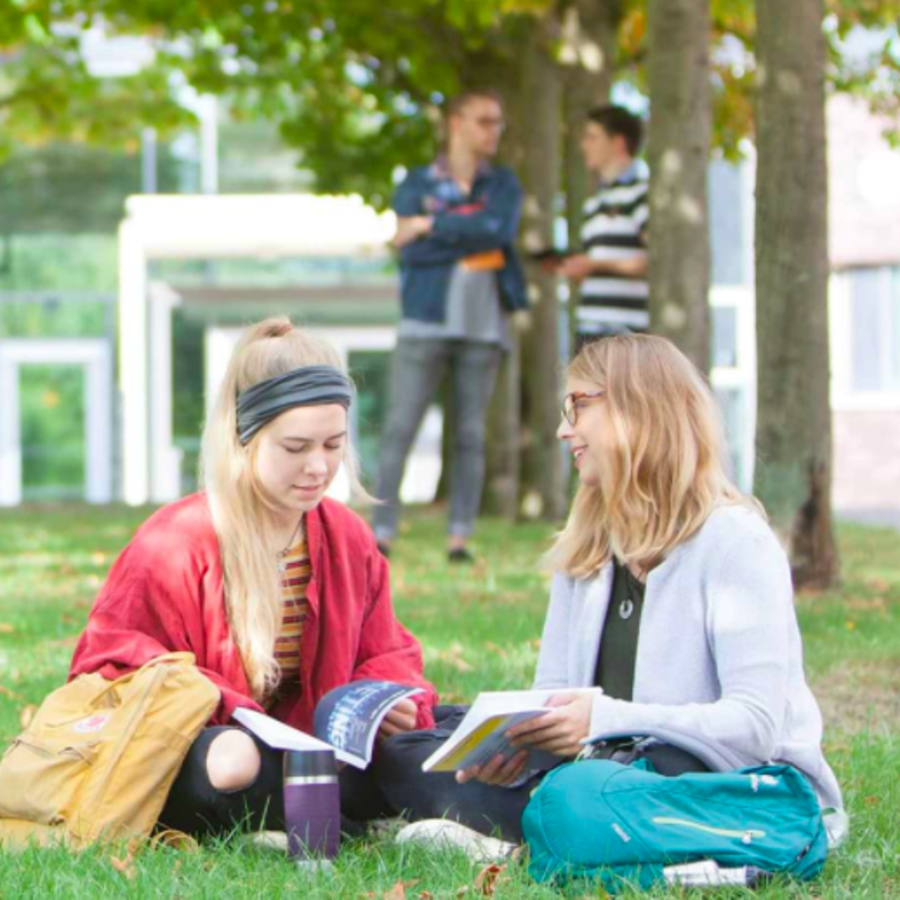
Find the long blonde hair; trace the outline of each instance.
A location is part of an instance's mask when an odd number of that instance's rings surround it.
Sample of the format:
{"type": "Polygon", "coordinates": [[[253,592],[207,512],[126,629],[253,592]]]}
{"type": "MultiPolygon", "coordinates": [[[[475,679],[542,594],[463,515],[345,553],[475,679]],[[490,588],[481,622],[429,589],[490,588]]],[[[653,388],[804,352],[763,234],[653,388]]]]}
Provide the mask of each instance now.
{"type": "MultiPolygon", "coordinates": [[[[256,475],[257,434],[245,448],[237,438],[237,394],[260,382],[309,365],[327,365],[344,371],[340,356],[329,344],[293,327],[287,317],[271,317],[247,329],[235,347],[202,439],[201,480],[207,495],[222,558],[226,607],[232,632],[254,697],[262,700],[278,683],[278,667],[274,657],[274,646],[281,619],[282,602],[280,580],[271,548],[277,541],[274,499],[266,495],[256,475]]],[[[359,483],[357,460],[348,439],[342,461],[353,494],[367,498],[359,483]]]]}
{"type": "Polygon", "coordinates": [[[743,504],[764,514],[756,500],[741,493],[730,481],[724,467],[725,444],[721,416],[710,388],[693,364],[667,339],[647,335],[619,335],[586,345],[570,364],[567,377],[591,383],[606,392],[600,402],[607,404],[609,434],[596,437],[604,446],[599,486],[580,484],[565,528],[560,532],[546,559],[549,567],[577,577],[588,577],[613,557],[646,572],[656,566],[678,546],[696,533],[716,507],[726,504],[743,504]]]}

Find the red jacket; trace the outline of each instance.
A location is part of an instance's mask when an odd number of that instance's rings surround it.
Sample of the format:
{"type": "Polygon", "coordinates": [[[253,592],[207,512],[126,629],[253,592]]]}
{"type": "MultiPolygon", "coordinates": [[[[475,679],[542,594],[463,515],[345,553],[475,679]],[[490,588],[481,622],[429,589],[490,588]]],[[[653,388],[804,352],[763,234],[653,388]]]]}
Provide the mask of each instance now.
{"type": "MultiPolygon", "coordinates": [[[[236,707],[260,708],[253,699],[226,616],[220,550],[204,494],[195,494],[159,510],[143,525],[115,563],[93,607],[73,657],[69,677],[98,671],[109,680],[136,668],[165,652],[187,650],[195,655],[198,667],[221,689],[221,702],[210,723],[225,724],[236,707]]],[[[305,519],[312,574],[307,593],[310,610],[301,639],[301,692],[280,702],[269,714],[309,733],[317,700],[333,688],[361,678],[383,679],[425,688],[416,698],[419,728],[433,727],[432,707],[438,701],[433,686],[424,679],[420,644],[395,618],[390,596],[388,567],[364,521],[342,504],[325,498],[305,519]]]]}

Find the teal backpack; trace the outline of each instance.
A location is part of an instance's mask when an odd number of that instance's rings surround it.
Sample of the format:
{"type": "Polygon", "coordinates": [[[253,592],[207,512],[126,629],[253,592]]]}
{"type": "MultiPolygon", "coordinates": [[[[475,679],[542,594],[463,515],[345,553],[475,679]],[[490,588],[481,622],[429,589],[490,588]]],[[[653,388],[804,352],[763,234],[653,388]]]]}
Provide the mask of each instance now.
{"type": "Polygon", "coordinates": [[[788,765],[759,766],[731,771],[666,777],[658,774],[643,760],[629,766],[608,760],[586,759],[552,770],[537,788],[522,817],[523,832],[530,849],[529,873],[537,880],[562,883],[573,878],[597,878],[610,894],[629,886],[645,889],[666,883],[666,867],[709,859],[728,869],[747,867],[762,874],[785,873],[802,880],[813,878],[822,870],[828,851],[827,833],[817,798],[805,777],[788,765]]]}

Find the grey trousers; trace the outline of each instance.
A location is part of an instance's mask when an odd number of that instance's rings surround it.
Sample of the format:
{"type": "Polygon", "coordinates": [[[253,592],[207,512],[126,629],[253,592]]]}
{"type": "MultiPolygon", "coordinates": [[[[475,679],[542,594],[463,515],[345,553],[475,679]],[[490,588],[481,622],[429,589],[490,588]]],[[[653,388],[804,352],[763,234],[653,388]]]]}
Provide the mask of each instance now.
{"type": "Polygon", "coordinates": [[[504,353],[499,345],[472,341],[400,337],[392,359],[389,408],[382,432],[375,496],[384,503],[374,508],[373,527],[377,539],[388,541],[396,537],[399,512],[399,491],[408,454],[428,406],[433,401],[445,370],[450,368],[454,415],[453,432],[454,437],[453,460],[450,476],[450,511],[448,533],[465,537],[471,533],[479,507],[485,472],[485,439],[487,411],[504,353]]]}

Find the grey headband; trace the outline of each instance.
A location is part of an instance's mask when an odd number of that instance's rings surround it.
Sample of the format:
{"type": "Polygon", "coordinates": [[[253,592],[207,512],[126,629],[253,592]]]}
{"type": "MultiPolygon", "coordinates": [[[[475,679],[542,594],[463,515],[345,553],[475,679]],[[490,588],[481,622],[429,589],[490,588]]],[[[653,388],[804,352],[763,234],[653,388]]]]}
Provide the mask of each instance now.
{"type": "Polygon", "coordinates": [[[338,369],[325,365],[317,365],[300,368],[256,384],[239,394],[237,400],[237,427],[239,439],[242,445],[246,445],[263,426],[286,410],[300,406],[338,404],[349,409],[353,394],[352,382],[338,369]]]}

